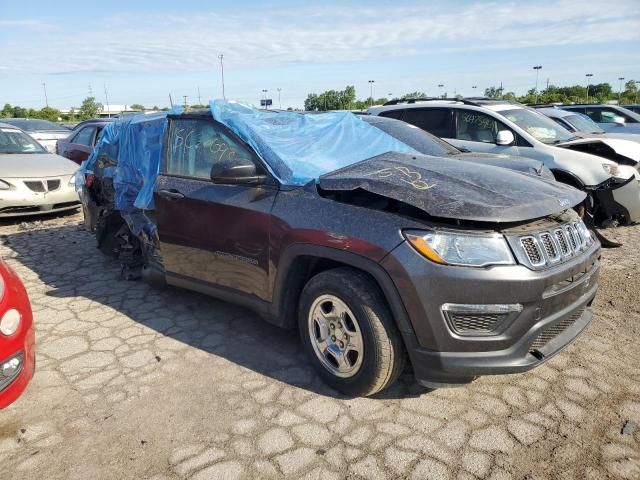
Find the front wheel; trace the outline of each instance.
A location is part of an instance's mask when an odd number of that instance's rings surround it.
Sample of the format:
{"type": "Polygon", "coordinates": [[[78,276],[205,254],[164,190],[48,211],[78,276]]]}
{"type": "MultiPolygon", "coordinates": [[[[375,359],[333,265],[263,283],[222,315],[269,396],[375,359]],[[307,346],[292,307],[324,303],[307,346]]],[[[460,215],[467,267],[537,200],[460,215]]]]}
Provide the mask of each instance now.
{"type": "Polygon", "coordinates": [[[312,363],[324,381],[333,388],[350,396],[366,396],[374,394],[393,384],[403,370],[405,354],[401,338],[381,292],[376,283],[364,273],[350,268],[338,268],[323,272],[315,276],[307,283],[301,295],[299,309],[299,328],[302,341],[312,363]]]}

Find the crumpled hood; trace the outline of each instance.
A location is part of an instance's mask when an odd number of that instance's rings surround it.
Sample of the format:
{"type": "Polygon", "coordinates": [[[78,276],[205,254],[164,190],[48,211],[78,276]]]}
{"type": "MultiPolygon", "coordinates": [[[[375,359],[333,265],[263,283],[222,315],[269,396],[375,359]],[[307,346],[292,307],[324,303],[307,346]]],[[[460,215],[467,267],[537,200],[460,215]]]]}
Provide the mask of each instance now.
{"type": "Polygon", "coordinates": [[[78,169],[78,165],[72,161],[58,155],[46,153],[38,154],[0,154],[0,178],[42,178],[47,177],[71,175],[78,169]]]}
{"type": "Polygon", "coordinates": [[[550,181],[502,168],[446,158],[390,152],[369,159],[319,177],[319,187],[326,191],[348,191],[360,189],[411,205],[434,217],[491,222],[520,222],[558,213],[583,201],[586,195],[582,192],[554,181],[550,181]]]}
{"type": "Polygon", "coordinates": [[[631,140],[615,138],[607,138],[602,136],[597,138],[592,137],[586,138],[582,138],[557,144],[556,146],[566,148],[570,148],[573,146],[580,146],[602,144],[610,148],[615,154],[623,156],[635,162],[640,162],[640,146],[638,143],[631,140]]]}
{"type": "Polygon", "coordinates": [[[544,163],[541,161],[529,158],[517,156],[497,154],[472,152],[464,152],[453,157],[453,158],[472,162],[480,164],[496,166],[531,174],[538,175],[542,174],[544,163]]]}

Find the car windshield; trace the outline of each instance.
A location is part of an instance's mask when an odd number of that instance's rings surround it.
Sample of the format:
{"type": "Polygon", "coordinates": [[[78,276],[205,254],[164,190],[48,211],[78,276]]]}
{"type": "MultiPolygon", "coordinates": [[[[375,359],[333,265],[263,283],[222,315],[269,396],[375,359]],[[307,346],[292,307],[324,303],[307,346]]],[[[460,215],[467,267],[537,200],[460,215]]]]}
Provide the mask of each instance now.
{"type": "Polygon", "coordinates": [[[460,150],[440,139],[426,132],[420,128],[401,121],[372,116],[361,116],[362,120],[376,127],[405,144],[423,154],[434,156],[443,156],[461,154],[460,150]]]}
{"type": "Polygon", "coordinates": [[[517,125],[536,139],[547,144],[554,144],[570,140],[573,138],[570,132],[556,124],[554,121],[539,113],[525,108],[516,109],[501,111],[499,113],[509,120],[517,125]]]}
{"type": "Polygon", "coordinates": [[[3,119],[2,121],[9,124],[13,125],[19,128],[24,131],[30,132],[41,131],[60,131],[67,132],[70,130],[63,126],[46,120],[34,119],[3,119]]]}
{"type": "Polygon", "coordinates": [[[604,130],[595,123],[595,122],[585,115],[577,113],[562,118],[565,119],[564,120],[575,127],[579,131],[593,133],[604,133],[604,130]]]}
{"type": "Polygon", "coordinates": [[[0,127],[0,154],[16,154],[47,153],[47,151],[38,143],[25,133],[19,130],[0,127]]]}

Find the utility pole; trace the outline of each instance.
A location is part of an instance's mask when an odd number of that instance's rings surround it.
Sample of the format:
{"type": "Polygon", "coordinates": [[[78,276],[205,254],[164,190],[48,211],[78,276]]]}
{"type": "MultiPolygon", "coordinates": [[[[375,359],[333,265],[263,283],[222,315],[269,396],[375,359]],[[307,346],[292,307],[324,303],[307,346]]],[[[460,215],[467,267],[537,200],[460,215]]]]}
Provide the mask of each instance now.
{"type": "Polygon", "coordinates": [[[538,84],[539,72],[542,67],[541,65],[536,65],[538,66],[533,66],[533,69],[536,70],[536,75],[535,94],[535,99],[534,103],[537,103],[538,101],[538,84]]]}
{"type": "Polygon", "coordinates": [[[619,92],[618,104],[622,103],[621,102],[622,87],[622,83],[625,79],[625,77],[619,77],[618,80],[620,81],[619,92]]]}
{"type": "Polygon", "coordinates": [[[187,106],[187,95],[183,95],[184,103],[184,107],[186,110],[187,106]]]}
{"type": "Polygon", "coordinates": [[[370,85],[370,90],[371,106],[373,103],[373,92],[375,80],[368,80],[368,82],[370,85]]]}
{"type": "Polygon", "coordinates": [[[197,89],[198,95],[198,104],[201,105],[202,105],[201,100],[200,89],[198,85],[197,89]]]}
{"type": "Polygon", "coordinates": [[[590,78],[594,75],[590,73],[589,73],[585,75],[587,79],[586,96],[586,102],[588,105],[589,101],[589,90],[590,78]]]}
{"type": "Polygon", "coordinates": [[[282,110],[281,99],[281,88],[277,88],[278,94],[279,109],[282,110]]]}
{"type": "Polygon", "coordinates": [[[225,91],[224,71],[223,59],[224,55],[222,54],[221,53],[218,57],[220,61],[221,69],[222,89],[222,95],[224,100],[226,100],[225,91]]]}
{"type": "Polygon", "coordinates": [[[107,110],[107,114],[109,118],[110,116],[110,111],[108,95],[106,84],[106,83],[103,84],[104,88],[105,98],[107,110]]]}
{"type": "Polygon", "coordinates": [[[170,106],[172,109],[173,107],[173,103],[171,94],[169,92],[170,106]]]}
{"type": "Polygon", "coordinates": [[[89,97],[93,97],[93,93],[91,83],[90,85],[89,83],[88,88],[89,97]]]}
{"type": "Polygon", "coordinates": [[[438,88],[442,89],[441,94],[441,98],[444,98],[444,84],[438,84],[438,88]]]}
{"type": "Polygon", "coordinates": [[[549,83],[550,79],[548,78],[547,77],[546,84],[546,90],[550,89],[549,88],[549,83]]]}
{"type": "Polygon", "coordinates": [[[46,87],[46,83],[43,82],[42,84],[44,91],[45,101],[46,107],[49,107],[48,102],[46,87]]]}

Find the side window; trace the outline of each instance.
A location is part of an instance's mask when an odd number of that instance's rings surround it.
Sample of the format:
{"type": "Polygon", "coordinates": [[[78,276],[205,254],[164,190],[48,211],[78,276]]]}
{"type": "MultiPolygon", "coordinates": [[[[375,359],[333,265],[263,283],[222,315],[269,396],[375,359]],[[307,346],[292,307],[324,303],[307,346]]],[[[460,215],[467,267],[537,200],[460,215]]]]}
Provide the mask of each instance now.
{"type": "Polygon", "coordinates": [[[78,132],[74,138],[73,143],[82,145],[87,146],[93,146],[93,142],[95,127],[87,126],[78,132]]]}
{"type": "Polygon", "coordinates": [[[575,132],[576,128],[572,125],[560,118],[550,118],[562,127],[566,129],[571,132],[575,132]]]}
{"type": "Polygon", "coordinates": [[[254,161],[250,152],[225,132],[223,128],[211,121],[195,119],[181,119],[172,121],[169,133],[169,146],[166,169],[167,174],[205,179],[209,179],[211,170],[214,163],[240,157],[252,164],[254,161]]]}
{"type": "Polygon", "coordinates": [[[391,118],[396,119],[401,119],[403,113],[403,109],[398,109],[394,110],[390,110],[384,111],[379,114],[379,116],[391,118]]]}
{"type": "Polygon", "coordinates": [[[436,136],[444,138],[453,138],[452,117],[451,110],[444,108],[424,109],[413,108],[404,110],[403,121],[412,124],[436,136]]]}
{"type": "Polygon", "coordinates": [[[104,127],[97,127],[97,136],[96,134],[94,145],[95,145],[99,142],[102,137],[104,131],[104,127]]]}
{"type": "Polygon", "coordinates": [[[487,143],[496,143],[497,133],[500,129],[508,129],[495,119],[481,112],[466,110],[456,110],[456,139],[463,140],[487,143]]]}
{"type": "Polygon", "coordinates": [[[603,119],[601,113],[601,109],[597,108],[586,108],[584,113],[595,122],[600,123],[605,123],[608,121],[603,119]]]}

